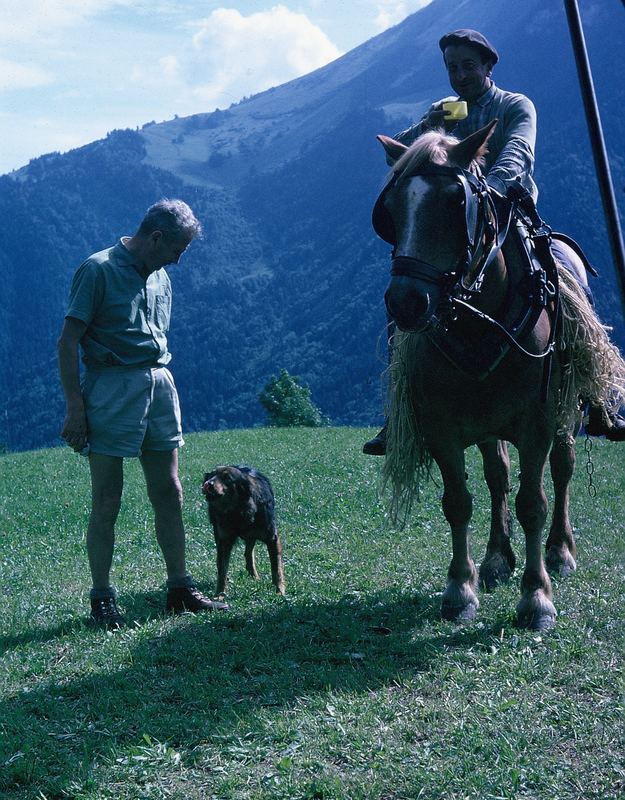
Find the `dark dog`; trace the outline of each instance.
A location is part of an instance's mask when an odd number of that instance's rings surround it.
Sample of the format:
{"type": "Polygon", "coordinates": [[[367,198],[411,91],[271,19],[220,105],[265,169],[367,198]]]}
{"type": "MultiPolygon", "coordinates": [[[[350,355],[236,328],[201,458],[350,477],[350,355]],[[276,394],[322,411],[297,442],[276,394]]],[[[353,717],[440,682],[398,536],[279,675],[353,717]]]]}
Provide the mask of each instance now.
{"type": "Polygon", "coordinates": [[[281,545],[274,514],[274,496],[269,480],[253,468],[246,466],[220,466],[205,474],[202,491],[207,500],[209,517],[212,524],[217,550],[217,592],[222,593],[226,591],[228,565],[233,546],[238,536],[244,540],[246,569],[254,579],[260,579],[255,565],[254,548],[257,540],[263,541],[267,547],[271,564],[272,580],[277,592],[284,595],[285,587],[281,545]]]}

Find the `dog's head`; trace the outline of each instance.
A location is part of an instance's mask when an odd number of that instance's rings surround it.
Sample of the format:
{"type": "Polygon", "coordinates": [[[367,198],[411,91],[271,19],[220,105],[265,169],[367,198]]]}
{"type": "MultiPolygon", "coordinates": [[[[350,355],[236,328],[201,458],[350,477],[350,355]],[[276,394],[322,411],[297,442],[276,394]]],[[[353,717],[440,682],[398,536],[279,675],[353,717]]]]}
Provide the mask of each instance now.
{"type": "Polygon", "coordinates": [[[249,498],[250,493],[249,486],[249,476],[236,466],[218,466],[211,472],[205,474],[202,486],[202,491],[208,503],[215,502],[225,505],[234,505],[249,498]]]}

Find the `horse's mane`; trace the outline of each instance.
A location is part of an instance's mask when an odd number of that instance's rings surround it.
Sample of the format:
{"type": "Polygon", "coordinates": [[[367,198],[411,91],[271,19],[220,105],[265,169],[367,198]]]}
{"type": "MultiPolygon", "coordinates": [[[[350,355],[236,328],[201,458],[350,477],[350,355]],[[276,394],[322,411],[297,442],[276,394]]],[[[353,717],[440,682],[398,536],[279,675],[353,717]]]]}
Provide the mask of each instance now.
{"type": "MultiPolygon", "coordinates": [[[[417,138],[409,148],[398,160],[393,167],[393,173],[398,177],[408,176],[417,172],[426,165],[431,164],[439,166],[460,166],[453,161],[453,148],[461,141],[453,136],[445,133],[441,128],[425,132],[417,138]]],[[[482,158],[479,158],[469,166],[472,171],[478,166],[482,166],[482,158]]]]}

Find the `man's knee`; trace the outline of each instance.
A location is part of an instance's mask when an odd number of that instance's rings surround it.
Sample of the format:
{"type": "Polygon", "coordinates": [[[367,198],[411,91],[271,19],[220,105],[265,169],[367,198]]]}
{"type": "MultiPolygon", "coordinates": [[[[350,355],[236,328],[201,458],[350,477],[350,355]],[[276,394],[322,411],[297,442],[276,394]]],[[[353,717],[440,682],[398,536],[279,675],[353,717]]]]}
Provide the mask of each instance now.
{"type": "Polygon", "coordinates": [[[172,476],[166,481],[160,482],[156,484],[148,485],[148,496],[151,504],[156,509],[181,510],[183,503],[183,492],[181,484],[179,480],[176,476],[172,476]]]}
{"type": "Polygon", "coordinates": [[[92,516],[101,521],[114,524],[121,508],[121,493],[115,492],[102,492],[96,493],[92,496],[92,516]]]}

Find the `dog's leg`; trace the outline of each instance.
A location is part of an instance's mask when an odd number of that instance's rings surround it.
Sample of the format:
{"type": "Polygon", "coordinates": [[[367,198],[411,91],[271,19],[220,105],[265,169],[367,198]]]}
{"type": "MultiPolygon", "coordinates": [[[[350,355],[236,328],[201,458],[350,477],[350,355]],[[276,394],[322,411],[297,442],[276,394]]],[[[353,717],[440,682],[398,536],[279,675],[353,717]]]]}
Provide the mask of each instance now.
{"type": "Polygon", "coordinates": [[[284,596],[285,592],[285,584],[283,563],[282,556],[282,543],[277,533],[275,537],[267,542],[267,547],[271,564],[272,576],[272,582],[276,588],[276,592],[284,596]]]}
{"type": "Polygon", "coordinates": [[[252,539],[245,542],[245,558],[246,568],[251,577],[257,580],[261,580],[256,568],[254,548],[255,548],[256,541],[252,539]]]}
{"type": "Polygon", "coordinates": [[[217,594],[225,593],[227,585],[227,573],[231,553],[236,537],[230,537],[221,532],[219,535],[216,531],[215,538],[217,553],[217,594]]]}

